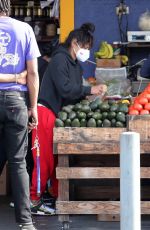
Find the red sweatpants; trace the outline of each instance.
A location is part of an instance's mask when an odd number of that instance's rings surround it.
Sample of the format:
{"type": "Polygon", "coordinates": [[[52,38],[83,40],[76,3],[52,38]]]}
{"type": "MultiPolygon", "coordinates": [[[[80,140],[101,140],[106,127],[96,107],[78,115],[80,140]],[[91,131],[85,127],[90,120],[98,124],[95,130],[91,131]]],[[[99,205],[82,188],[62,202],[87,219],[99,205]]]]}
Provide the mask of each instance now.
{"type": "MultiPolygon", "coordinates": [[[[53,156],[53,130],[56,118],[53,112],[45,107],[41,106],[38,106],[38,123],[37,132],[39,140],[40,152],[40,170],[41,190],[41,196],[45,191],[48,179],[50,179],[52,187],[53,194],[56,198],[58,195],[58,182],[56,178],[56,173],[55,171],[57,163],[57,156],[53,156]]],[[[37,172],[36,153],[36,149],[32,150],[34,165],[32,175],[32,180],[31,184],[30,193],[31,200],[38,200],[39,198],[37,195],[37,172]]],[[[35,128],[32,132],[32,146],[33,148],[34,144],[36,133],[36,132],[35,128]]]]}

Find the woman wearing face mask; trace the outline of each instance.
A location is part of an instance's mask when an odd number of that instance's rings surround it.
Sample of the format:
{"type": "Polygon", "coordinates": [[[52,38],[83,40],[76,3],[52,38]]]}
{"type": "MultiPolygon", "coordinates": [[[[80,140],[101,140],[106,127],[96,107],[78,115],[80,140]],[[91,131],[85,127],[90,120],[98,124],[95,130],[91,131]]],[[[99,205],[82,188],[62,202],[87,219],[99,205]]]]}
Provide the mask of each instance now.
{"type": "MultiPolygon", "coordinates": [[[[93,24],[87,23],[81,26],[81,27],[70,32],[65,42],[59,46],[55,52],[54,52],[50,63],[49,63],[43,78],[39,95],[38,114],[39,123],[37,129],[39,139],[40,151],[40,159],[41,181],[41,196],[45,190],[48,179],[50,179],[52,185],[53,191],[53,195],[57,198],[58,188],[58,184],[55,175],[55,168],[56,164],[54,159],[53,150],[53,130],[55,122],[56,117],[58,113],[64,105],[73,104],[79,101],[89,95],[94,94],[99,95],[105,93],[108,88],[104,85],[99,85],[91,87],[89,86],[83,86],[82,82],[82,78],[83,72],[79,61],[84,62],[89,58],[90,54],[90,50],[92,46],[93,42],[93,33],[95,28],[93,24]]],[[[31,212],[37,214],[39,210],[47,214],[51,212],[47,206],[43,205],[36,193],[37,189],[36,159],[36,149],[33,149],[34,167],[32,177],[32,183],[30,192],[32,202],[34,205],[31,212]]],[[[33,145],[35,138],[36,134],[36,130],[32,130],[32,139],[33,145]]]]}

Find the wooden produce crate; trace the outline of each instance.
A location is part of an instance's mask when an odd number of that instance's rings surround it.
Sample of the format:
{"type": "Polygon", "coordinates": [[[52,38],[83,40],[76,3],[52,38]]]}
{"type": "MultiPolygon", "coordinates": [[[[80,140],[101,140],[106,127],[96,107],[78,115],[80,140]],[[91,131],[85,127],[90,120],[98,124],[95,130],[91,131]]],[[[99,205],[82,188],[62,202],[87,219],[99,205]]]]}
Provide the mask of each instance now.
{"type": "Polygon", "coordinates": [[[98,59],[97,57],[96,62],[96,66],[99,68],[120,68],[121,66],[121,60],[117,58],[109,59],[98,59]]]}
{"type": "MultiPolygon", "coordinates": [[[[90,180],[112,180],[112,185],[114,180],[119,180],[120,176],[120,172],[119,165],[112,165],[114,166],[106,165],[106,166],[97,161],[96,164],[89,167],[85,164],[71,165],[70,160],[70,156],[81,156],[86,159],[89,156],[94,159],[95,157],[104,156],[108,159],[113,156],[119,156],[120,148],[120,133],[127,131],[132,131],[139,132],[141,136],[141,155],[149,157],[150,149],[150,116],[142,116],[128,116],[127,127],[125,128],[54,128],[54,153],[58,155],[58,166],[56,170],[56,174],[59,181],[59,191],[58,200],[56,203],[56,207],[57,213],[61,222],[65,223],[64,228],[68,228],[70,214],[98,214],[98,220],[119,220],[120,208],[120,204],[119,200],[85,200],[70,200],[70,181],[73,180],[81,181],[90,180]]],[[[149,162],[146,157],[146,160],[142,160],[141,174],[141,178],[150,179],[150,163],[145,168],[144,163],[149,162]]],[[[142,201],[142,214],[150,214],[150,202],[148,201],[142,201]]],[[[118,193],[118,191],[113,190],[114,194],[118,193]]],[[[105,186],[102,186],[104,193],[105,186]]],[[[143,191],[146,194],[144,186],[143,191]]],[[[101,187],[98,188],[100,192],[101,187]]]]}

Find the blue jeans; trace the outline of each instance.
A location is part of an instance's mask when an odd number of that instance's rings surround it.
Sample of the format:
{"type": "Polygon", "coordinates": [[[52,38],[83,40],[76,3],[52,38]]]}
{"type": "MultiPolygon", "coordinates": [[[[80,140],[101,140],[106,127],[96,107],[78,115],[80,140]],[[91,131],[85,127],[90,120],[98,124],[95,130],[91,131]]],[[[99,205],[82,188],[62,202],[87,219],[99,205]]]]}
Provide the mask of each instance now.
{"type": "Polygon", "coordinates": [[[4,151],[0,151],[0,159],[7,159],[8,163],[8,167],[10,175],[11,181],[12,193],[14,201],[15,207],[15,214],[16,220],[19,224],[28,223],[32,223],[30,208],[29,184],[29,177],[26,168],[26,163],[25,159],[27,151],[27,141],[28,135],[27,128],[28,118],[27,101],[27,97],[25,92],[10,91],[0,91],[0,137],[3,137],[4,151]],[[4,154],[3,158],[1,154],[4,154]]]}

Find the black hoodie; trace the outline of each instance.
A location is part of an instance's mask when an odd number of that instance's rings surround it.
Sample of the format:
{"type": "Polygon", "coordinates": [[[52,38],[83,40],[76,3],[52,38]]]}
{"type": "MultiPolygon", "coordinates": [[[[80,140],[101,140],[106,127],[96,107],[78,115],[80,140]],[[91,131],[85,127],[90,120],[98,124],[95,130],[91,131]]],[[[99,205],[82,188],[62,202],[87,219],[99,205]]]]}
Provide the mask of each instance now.
{"type": "Polygon", "coordinates": [[[64,105],[73,104],[82,99],[86,97],[84,96],[90,95],[91,89],[91,87],[85,86],[82,85],[82,69],[78,61],[73,60],[67,49],[61,45],[54,53],[53,56],[43,77],[39,95],[39,103],[44,104],[47,108],[51,109],[57,116],[58,113],[64,105]]]}

